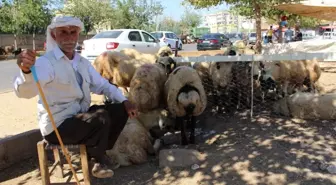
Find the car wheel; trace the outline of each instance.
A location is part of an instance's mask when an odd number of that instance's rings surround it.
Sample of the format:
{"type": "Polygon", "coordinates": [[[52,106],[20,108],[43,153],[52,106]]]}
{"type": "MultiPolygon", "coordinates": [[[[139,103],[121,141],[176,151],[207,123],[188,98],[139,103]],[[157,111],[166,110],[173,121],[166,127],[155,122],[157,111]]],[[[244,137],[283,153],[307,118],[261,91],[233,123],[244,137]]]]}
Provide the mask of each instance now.
{"type": "Polygon", "coordinates": [[[168,47],[171,48],[171,46],[172,45],[168,44],[168,47]]]}
{"type": "Polygon", "coordinates": [[[182,44],[180,44],[178,48],[178,50],[182,50],[182,44]]]}

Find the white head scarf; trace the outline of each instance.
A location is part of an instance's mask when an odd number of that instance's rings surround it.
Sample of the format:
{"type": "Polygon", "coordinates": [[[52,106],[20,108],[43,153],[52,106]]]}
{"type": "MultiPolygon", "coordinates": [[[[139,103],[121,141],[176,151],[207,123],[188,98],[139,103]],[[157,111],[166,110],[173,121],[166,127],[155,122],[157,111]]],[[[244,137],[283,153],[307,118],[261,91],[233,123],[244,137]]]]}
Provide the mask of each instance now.
{"type": "Polygon", "coordinates": [[[46,36],[47,34],[46,43],[46,50],[47,52],[53,50],[57,45],[56,41],[52,38],[51,34],[51,30],[57,27],[71,26],[75,26],[79,27],[81,31],[85,28],[84,27],[83,22],[79,19],[75,17],[62,15],[54,17],[51,23],[47,28],[47,31],[46,36]]]}

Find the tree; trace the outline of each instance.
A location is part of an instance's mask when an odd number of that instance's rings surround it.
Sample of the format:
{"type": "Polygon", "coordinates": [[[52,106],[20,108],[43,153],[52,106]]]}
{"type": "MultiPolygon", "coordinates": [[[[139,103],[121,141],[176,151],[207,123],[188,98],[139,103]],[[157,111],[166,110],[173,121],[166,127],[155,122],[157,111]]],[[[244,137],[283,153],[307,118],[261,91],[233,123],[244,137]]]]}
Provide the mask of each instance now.
{"type": "Polygon", "coordinates": [[[150,30],[155,28],[155,24],[154,19],[156,16],[161,15],[163,11],[163,7],[159,2],[151,0],[116,0],[114,4],[115,14],[113,19],[112,24],[114,28],[127,28],[132,29],[136,28],[137,29],[150,30]]]}
{"type": "Polygon", "coordinates": [[[67,15],[71,15],[79,18],[83,23],[85,28],[84,31],[86,35],[96,26],[101,26],[101,25],[109,23],[114,14],[114,10],[113,10],[109,1],[97,0],[68,0],[65,4],[63,9],[59,10],[61,14],[67,15]]]}
{"type": "Polygon", "coordinates": [[[170,17],[164,17],[162,21],[160,21],[160,27],[159,25],[160,30],[171,31],[177,34],[180,34],[181,32],[180,22],[178,21],[176,21],[170,17]]]}
{"type": "Polygon", "coordinates": [[[187,6],[186,5],[184,13],[181,17],[181,19],[180,23],[182,30],[182,34],[183,32],[187,32],[191,29],[197,27],[201,24],[202,20],[202,16],[201,16],[197,13],[194,11],[192,11],[192,8],[187,6]]]}
{"type": "Polygon", "coordinates": [[[261,34],[261,18],[264,17],[273,17],[277,14],[280,19],[280,16],[284,14],[284,12],[276,9],[275,10],[274,6],[281,3],[295,2],[299,2],[301,0],[184,0],[185,3],[189,3],[195,7],[198,8],[205,8],[218,5],[223,3],[227,3],[233,5],[233,9],[240,15],[255,19],[256,21],[257,43],[256,43],[258,51],[261,52],[261,43],[262,39],[261,34]]]}
{"type": "Polygon", "coordinates": [[[15,38],[15,48],[17,48],[16,40],[16,36],[19,34],[28,33],[33,35],[37,32],[41,33],[41,32],[45,33],[46,27],[50,22],[52,15],[51,11],[49,11],[48,6],[50,5],[50,1],[44,0],[17,0],[11,1],[7,0],[7,1],[3,0],[2,5],[0,9],[0,23],[1,21],[0,29],[2,32],[9,33],[13,33],[15,38]]]}

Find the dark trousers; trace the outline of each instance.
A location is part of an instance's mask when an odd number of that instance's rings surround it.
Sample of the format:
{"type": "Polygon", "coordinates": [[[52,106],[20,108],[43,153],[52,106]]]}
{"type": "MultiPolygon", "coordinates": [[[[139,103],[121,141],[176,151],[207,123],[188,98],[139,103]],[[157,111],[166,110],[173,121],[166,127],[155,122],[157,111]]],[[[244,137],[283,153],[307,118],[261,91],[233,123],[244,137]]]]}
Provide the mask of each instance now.
{"type": "MultiPolygon", "coordinates": [[[[128,119],[128,115],[123,104],[109,104],[107,105],[94,105],[89,108],[88,112],[78,114],[72,117],[65,120],[58,128],[59,132],[64,144],[86,144],[89,158],[95,158],[99,162],[103,162],[103,157],[106,150],[112,149],[116,141],[124,127],[128,119]]],[[[47,141],[53,144],[59,144],[56,134],[53,132],[48,135],[44,137],[47,141]]]]}

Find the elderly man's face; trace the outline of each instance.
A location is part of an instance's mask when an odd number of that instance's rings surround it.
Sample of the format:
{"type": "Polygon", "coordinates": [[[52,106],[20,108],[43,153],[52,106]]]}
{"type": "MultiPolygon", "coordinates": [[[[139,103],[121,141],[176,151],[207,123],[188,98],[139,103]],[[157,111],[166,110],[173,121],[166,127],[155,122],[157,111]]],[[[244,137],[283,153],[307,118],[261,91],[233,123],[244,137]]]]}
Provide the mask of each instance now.
{"type": "Polygon", "coordinates": [[[73,52],[76,46],[76,42],[77,43],[80,31],[79,27],[73,26],[67,26],[65,27],[58,27],[52,32],[51,33],[52,36],[57,43],[60,48],[65,52],[69,52],[67,53],[73,52]]]}

